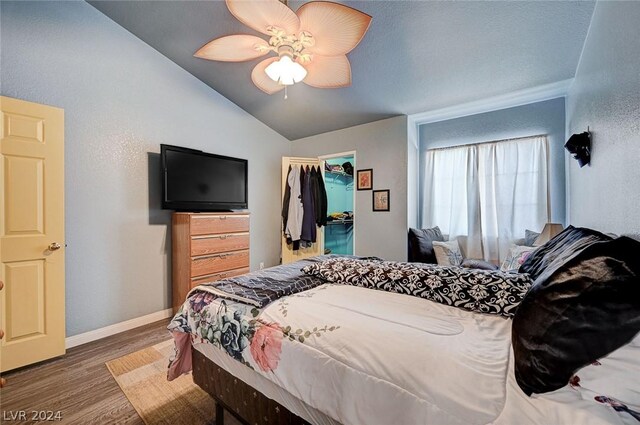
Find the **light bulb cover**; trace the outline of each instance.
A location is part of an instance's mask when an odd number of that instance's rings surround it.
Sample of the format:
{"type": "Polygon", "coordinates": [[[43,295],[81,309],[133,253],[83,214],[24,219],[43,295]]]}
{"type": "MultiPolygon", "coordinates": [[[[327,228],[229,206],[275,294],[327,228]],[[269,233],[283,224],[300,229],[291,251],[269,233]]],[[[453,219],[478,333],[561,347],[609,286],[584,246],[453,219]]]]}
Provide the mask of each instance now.
{"type": "Polygon", "coordinates": [[[289,55],[282,55],[279,60],[275,61],[265,68],[265,73],[274,81],[284,85],[292,85],[301,81],[306,77],[307,73],[306,69],[298,63],[293,61],[289,55]]]}

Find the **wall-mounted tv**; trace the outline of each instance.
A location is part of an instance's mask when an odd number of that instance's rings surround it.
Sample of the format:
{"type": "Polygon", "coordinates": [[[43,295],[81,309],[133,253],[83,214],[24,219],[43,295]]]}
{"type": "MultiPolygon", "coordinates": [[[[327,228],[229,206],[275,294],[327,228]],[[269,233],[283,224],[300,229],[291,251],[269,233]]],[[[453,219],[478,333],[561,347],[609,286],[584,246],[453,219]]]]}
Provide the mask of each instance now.
{"type": "Polygon", "coordinates": [[[161,149],[162,192],[162,208],[183,211],[223,211],[248,208],[248,160],[206,153],[198,150],[162,144],[161,149]]]}

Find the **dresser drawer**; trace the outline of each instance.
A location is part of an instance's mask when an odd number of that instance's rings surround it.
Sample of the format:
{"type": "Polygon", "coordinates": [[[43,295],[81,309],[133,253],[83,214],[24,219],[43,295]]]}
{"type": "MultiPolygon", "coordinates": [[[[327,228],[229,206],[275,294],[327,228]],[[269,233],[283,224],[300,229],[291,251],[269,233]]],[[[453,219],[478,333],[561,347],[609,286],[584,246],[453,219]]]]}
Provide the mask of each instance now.
{"type": "Polygon", "coordinates": [[[249,231],[249,215],[215,215],[199,214],[190,216],[191,235],[222,234],[226,233],[247,232],[249,231]]]}
{"type": "Polygon", "coordinates": [[[243,267],[245,268],[236,269],[218,273],[202,276],[195,278],[191,278],[191,288],[204,283],[211,282],[244,274],[249,273],[249,267],[243,267]]]}
{"type": "Polygon", "coordinates": [[[192,237],[191,244],[191,256],[197,256],[232,251],[244,250],[249,248],[249,233],[239,233],[235,234],[210,235],[202,236],[198,236],[192,237]]]}
{"type": "Polygon", "coordinates": [[[219,254],[215,254],[201,257],[193,258],[191,262],[191,277],[197,277],[250,266],[249,265],[249,250],[239,251],[219,254]]]}

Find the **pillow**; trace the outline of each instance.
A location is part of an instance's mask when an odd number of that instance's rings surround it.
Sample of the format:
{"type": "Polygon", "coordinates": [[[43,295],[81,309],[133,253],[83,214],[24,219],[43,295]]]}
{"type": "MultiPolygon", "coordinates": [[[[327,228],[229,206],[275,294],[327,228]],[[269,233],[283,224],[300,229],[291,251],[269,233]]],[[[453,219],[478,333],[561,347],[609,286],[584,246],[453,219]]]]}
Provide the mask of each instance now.
{"type": "Polygon", "coordinates": [[[437,241],[433,241],[433,247],[437,261],[437,265],[448,266],[457,266],[461,265],[463,258],[458,242],[455,238],[454,240],[445,242],[437,241]]]}
{"type": "Polygon", "coordinates": [[[486,270],[497,270],[500,268],[494,264],[484,260],[474,259],[465,259],[461,264],[462,267],[473,269],[486,270]]]}
{"type": "Polygon", "coordinates": [[[640,242],[627,237],[621,237],[615,240],[593,243],[563,264],[540,275],[524,298],[515,315],[512,327],[512,341],[515,363],[515,376],[518,384],[527,395],[552,391],[565,386],[576,371],[629,342],[640,330],[640,242]]]}
{"type": "Polygon", "coordinates": [[[409,231],[409,262],[416,262],[431,263],[435,264],[437,260],[434,253],[432,242],[435,241],[445,241],[440,229],[438,226],[428,229],[414,229],[412,227],[409,231]]]}
{"type": "Polygon", "coordinates": [[[503,271],[509,271],[518,270],[530,254],[538,248],[530,246],[521,246],[512,244],[510,248],[509,252],[507,256],[503,262],[500,268],[503,271]]]}
{"type": "Polygon", "coordinates": [[[528,273],[534,281],[542,274],[556,268],[563,264],[567,259],[594,243],[604,241],[611,241],[612,238],[597,231],[585,228],[577,228],[569,226],[546,243],[538,248],[535,252],[529,255],[518,271],[521,273],[528,273]]]}
{"type": "Polygon", "coordinates": [[[301,268],[304,273],[319,277],[333,283],[351,285],[409,295],[475,312],[512,317],[532,283],[528,275],[504,273],[497,271],[471,270],[460,267],[444,267],[433,265],[384,261],[368,261],[350,258],[334,258],[301,268]]]}
{"type": "Polygon", "coordinates": [[[524,245],[530,247],[534,246],[534,244],[536,240],[540,235],[540,233],[527,229],[525,231],[524,245]]]}

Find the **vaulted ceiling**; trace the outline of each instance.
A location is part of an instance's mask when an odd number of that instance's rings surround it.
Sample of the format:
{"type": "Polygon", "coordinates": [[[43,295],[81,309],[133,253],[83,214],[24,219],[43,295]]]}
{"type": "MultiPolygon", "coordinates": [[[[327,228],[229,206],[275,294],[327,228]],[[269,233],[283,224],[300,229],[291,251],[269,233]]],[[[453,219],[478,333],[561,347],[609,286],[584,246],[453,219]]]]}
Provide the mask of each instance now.
{"type": "MultiPolygon", "coordinates": [[[[289,88],[289,99],[284,101],[282,92],[272,95],[264,94],[252,84],[250,74],[259,59],[244,63],[219,63],[193,57],[194,52],[213,38],[236,33],[260,35],[242,24],[231,15],[223,1],[90,1],[92,5],[190,73],[290,140],[369,122],[396,115],[418,113],[478,100],[572,78],[575,73],[595,3],[586,1],[479,1],[475,2],[441,1],[397,1],[346,1],[340,2],[371,15],[373,19],[369,30],[357,48],[348,55],[352,66],[353,86],[341,89],[317,89],[299,83],[289,88]]],[[[288,5],[295,11],[304,2],[291,0],[288,5]]]]}

